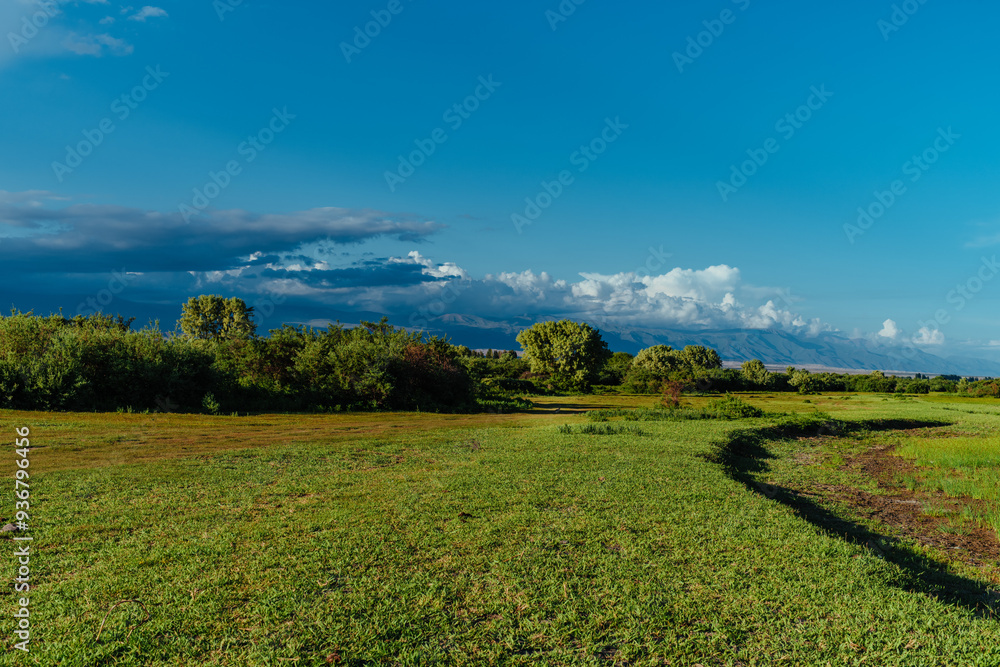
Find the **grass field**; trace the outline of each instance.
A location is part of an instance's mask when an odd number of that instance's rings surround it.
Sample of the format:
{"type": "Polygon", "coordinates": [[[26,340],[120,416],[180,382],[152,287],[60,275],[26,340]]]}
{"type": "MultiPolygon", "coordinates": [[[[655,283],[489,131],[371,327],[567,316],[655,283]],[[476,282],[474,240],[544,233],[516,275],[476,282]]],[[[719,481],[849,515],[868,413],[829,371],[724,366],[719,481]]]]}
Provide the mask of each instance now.
{"type": "MultiPolygon", "coordinates": [[[[8,443],[7,476],[15,475],[14,427],[31,427],[32,642],[30,654],[13,650],[15,593],[9,588],[1,664],[74,665],[424,665],[999,665],[998,562],[922,543],[867,515],[844,489],[856,489],[867,499],[897,497],[864,470],[872,450],[899,461],[895,482],[939,516],[949,493],[979,500],[941,519],[950,544],[996,520],[1000,499],[1000,402],[755,394],[743,398],[773,414],[757,419],[629,422],[639,428],[608,435],[582,432],[588,409],[653,406],[650,397],[570,397],[538,399],[535,412],[512,415],[363,414],[228,417],[122,414],[109,415],[0,412],[8,443]],[[819,411],[839,421],[810,434],[776,428],[777,412],[807,414],[819,411]]],[[[0,510],[6,522],[14,515],[12,478],[0,510]]],[[[15,575],[14,543],[4,536],[8,574],[15,575]]]]}

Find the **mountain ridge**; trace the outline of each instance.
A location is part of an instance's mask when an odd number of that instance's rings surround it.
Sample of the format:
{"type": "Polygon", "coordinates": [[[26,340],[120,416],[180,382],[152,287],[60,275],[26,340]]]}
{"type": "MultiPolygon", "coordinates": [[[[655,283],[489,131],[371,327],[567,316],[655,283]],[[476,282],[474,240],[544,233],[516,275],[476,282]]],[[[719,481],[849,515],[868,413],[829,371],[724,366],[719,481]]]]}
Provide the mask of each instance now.
{"type": "MultiPolygon", "coordinates": [[[[659,344],[680,348],[689,345],[702,345],[717,350],[724,361],[737,362],[758,359],[767,364],[798,366],[814,366],[865,371],[879,370],[911,373],[950,374],[979,377],[1000,375],[1000,363],[984,359],[954,356],[950,357],[939,356],[921,349],[888,344],[876,344],[864,339],[851,339],[834,332],[822,332],[816,335],[801,335],[774,329],[721,329],[689,330],[611,325],[598,326],[592,323],[598,329],[611,350],[635,353],[646,347],[659,344]]],[[[455,343],[478,349],[516,349],[518,345],[515,339],[518,332],[532,323],[527,317],[524,324],[506,321],[494,321],[478,316],[445,315],[428,319],[426,329],[430,334],[445,335],[455,343]]]]}

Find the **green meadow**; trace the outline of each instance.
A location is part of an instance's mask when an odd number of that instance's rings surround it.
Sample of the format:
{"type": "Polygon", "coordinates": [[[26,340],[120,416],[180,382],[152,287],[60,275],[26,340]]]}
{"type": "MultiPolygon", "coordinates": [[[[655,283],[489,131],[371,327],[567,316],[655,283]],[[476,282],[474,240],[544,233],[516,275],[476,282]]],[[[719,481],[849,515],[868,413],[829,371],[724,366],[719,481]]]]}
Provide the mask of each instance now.
{"type": "MultiPolygon", "coordinates": [[[[15,427],[31,428],[31,651],[14,651],[14,592],[8,586],[1,664],[46,665],[793,665],[999,665],[1000,563],[930,546],[852,506],[844,489],[860,489],[868,499],[896,493],[854,463],[876,450],[905,464],[894,485],[929,501],[925,509],[959,540],[963,531],[1000,529],[1000,401],[852,395],[746,394],[740,399],[765,413],[760,417],[673,419],[648,410],[642,420],[628,418],[633,408],[654,408],[652,396],[536,397],[534,410],[515,414],[448,415],[417,413],[238,416],[0,412],[8,448],[2,517],[14,517],[15,427]],[[974,499],[952,517],[935,512],[934,501],[974,499]],[[588,410],[605,410],[602,421],[587,418],[588,410]]],[[[2,549],[9,578],[15,576],[14,543],[6,532],[2,549]]],[[[716,411],[708,397],[683,398],[691,413],[716,411]]]]}

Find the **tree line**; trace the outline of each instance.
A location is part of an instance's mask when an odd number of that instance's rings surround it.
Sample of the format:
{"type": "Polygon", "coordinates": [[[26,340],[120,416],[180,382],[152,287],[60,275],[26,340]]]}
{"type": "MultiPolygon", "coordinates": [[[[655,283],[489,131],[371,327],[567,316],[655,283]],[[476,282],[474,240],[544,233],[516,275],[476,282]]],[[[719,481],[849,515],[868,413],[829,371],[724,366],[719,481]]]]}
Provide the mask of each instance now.
{"type": "Polygon", "coordinates": [[[480,391],[459,358],[458,349],[444,340],[393,327],[386,322],[364,322],[352,329],[336,323],[325,330],[287,325],[258,337],[250,309],[242,300],[203,295],[185,304],[176,331],[164,333],[157,322],[135,331],[131,320],[102,314],[69,318],[16,312],[0,319],[0,405],[5,408],[91,411],[133,410],[202,412],[327,411],[374,409],[473,411],[489,405],[493,397],[480,391]]]}
{"type": "Polygon", "coordinates": [[[391,326],[386,319],[348,327],[337,323],[323,329],[286,325],[258,336],[251,309],[241,299],[204,295],[189,299],[173,332],[163,332],[155,321],[136,331],[133,318],[100,314],[67,318],[60,315],[41,316],[15,311],[0,320],[0,408],[95,411],[131,410],[224,413],[366,410],[509,411],[530,407],[526,396],[557,392],[610,391],[664,395],[667,404],[676,404],[682,392],[782,391],[853,391],[891,393],[961,392],[969,395],[1000,396],[996,380],[973,382],[959,378],[893,378],[876,371],[868,375],[840,375],[790,368],[784,373],[770,373],[760,361],[745,362],[742,369],[724,369],[717,351],[699,345],[676,350],[664,345],[654,345],[634,355],[609,350],[599,331],[587,324],[566,320],[537,323],[516,336],[522,350],[478,352],[440,338],[391,326]]]}

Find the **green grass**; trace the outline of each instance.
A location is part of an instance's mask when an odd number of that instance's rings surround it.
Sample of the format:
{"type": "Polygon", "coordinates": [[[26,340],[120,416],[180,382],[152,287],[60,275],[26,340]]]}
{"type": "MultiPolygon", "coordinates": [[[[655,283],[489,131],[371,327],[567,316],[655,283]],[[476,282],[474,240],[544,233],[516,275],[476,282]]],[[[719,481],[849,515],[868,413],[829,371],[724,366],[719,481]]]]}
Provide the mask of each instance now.
{"type": "Polygon", "coordinates": [[[988,509],[979,514],[1000,533],[1000,435],[992,430],[985,430],[980,435],[932,439],[928,438],[911,439],[897,449],[897,454],[914,460],[924,471],[915,487],[935,489],[951,496],[965,496],[986,501],[988,509]]]}
{"type": "Polygon", "coordinates": [[[897,450],[899,454],[914,459],[920,466],[968,469],[975,470],[981,468],[1000,469],[1000,438],[992,438],[980,436],[967,437],[929,438],[911,439],[897,450]]]}
{"type": "Polygon", "coordinates": [[[924,585],[918,571],[820,529],[787,506],[752,489],[719,461],[720,443],[743,442],[741,454],[757,476],[780,473],[783,457],[801,455],[802,446],[782,435],[829,424],[815,406],[842,420],[936,418],[988,420],[914,402],[813,397],[810,405],[795,397],[743,396],[759,408],[805,413],[805,418],[643,422],[639,433],[621,424],[587,424],[583,410],[650,407],[650,397],[542,397],[533,414],[460,416],[413,414],[233,417],[0,413],[4,429],[32,426],[32,523],[36,556],[32,561],[33,649],[28,656],[3,652],[0,664],[75,665],[428,665],[1000,665],[999,621],[924,585]],[[584,435],[583,427],[617,427],[584,435]]]}
{"type": "Polygon", "coordinates": [[[646,432],[636,426],[632,425],[598,424],[586,424],[574,429],[567,424],[562,426],[557,429],[559,433],[567,435],[575,433],[587,435],[635,435],[637,436],[646,435],[646,432]]]}
{"type": "Polygon", "coordinates": [[[725,420],[755,418],[764,416],[764,411],[735,396],[728,395],[724,398],[711,400],[700,407],[684,406],[649,408],[644,407],[634,408],[616,408],[592,410],[587,415],[590,420],[601,422],[616,418],[626,421],[674,421],[720,419],[725,420]]]}

